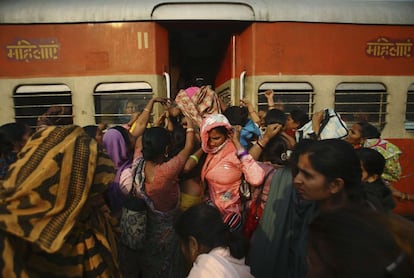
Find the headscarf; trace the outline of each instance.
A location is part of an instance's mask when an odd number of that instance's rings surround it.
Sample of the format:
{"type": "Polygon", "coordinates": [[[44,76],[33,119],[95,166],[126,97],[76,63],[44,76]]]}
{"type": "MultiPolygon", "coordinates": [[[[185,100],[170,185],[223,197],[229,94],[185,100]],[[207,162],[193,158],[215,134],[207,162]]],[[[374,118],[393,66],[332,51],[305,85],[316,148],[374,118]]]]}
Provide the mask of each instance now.
{"type": "Polygon", "coordinates": [[[204,117],[210,114],[221,113],[221,108],[218,96],[215,92],[210,86],[203,86],[199,88],[198,87],[196,92],[194,92],[194,88],[190,87],[188,91],[186,90],[180,90],[176,96],[175,101],[182,112],[186,116],[190,118],[200,127],[203,117],[204,117]]]}
{"type": "Polygon", "coordinates": [[[19,154],[18,160],[10,166],[9,177],[0,184],[0,244],[2,252],[0,259],[1,274],[9,278],[17,274],[25,277],[69,274],[75,276],[117,276],[118,269],[116,261],[117,254],[116,243],[112,228],[113,220],[110,216],[108,208],[103,201],[102,194],[114,177],[114,169],[112,161],[98,149],[96,141],[91,138],[78,126],[71,125],[58,127],[48,127],[34,134],[19,154]]]}
{"type": "Polygon", "coordinates": [[[229,134],[233,134],[232,128],[227,118],[222,114],[211,114],[204,118],[201,125],[200,132],[201,139],[202,143],[202,148],[204,152],[209,153],[215,153],[224,147],[224,145],[229,141],[227,140],[220,146],[213,149],[208,146],[208,132],[214,128],[221,126],[223,126],[228,130],[229,134]]]}
{"type": "Polygon", "coordinates": [[[116,171],[116,175],[114,181],[110,185],[108,192],[108,196],[110,201],[111,210],[116,211],[121,208],[123,201],[123,195],[119,185],[120,181],[121,173],[126,169],[131,167],[133,158],[133,153],[130,147],[131,143],[128,136],[128,131],[121,126],[117,126],[107,130],[103,137],[103,147],[109,156],[115,164],[116,171]]]}

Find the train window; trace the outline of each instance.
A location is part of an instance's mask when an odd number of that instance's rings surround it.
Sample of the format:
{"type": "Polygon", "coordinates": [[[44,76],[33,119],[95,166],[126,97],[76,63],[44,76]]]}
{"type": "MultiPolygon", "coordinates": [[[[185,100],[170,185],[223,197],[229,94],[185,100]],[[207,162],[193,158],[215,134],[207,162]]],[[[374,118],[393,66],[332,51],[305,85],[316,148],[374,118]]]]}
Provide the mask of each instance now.
{"type": "Polygon", "coordinates": [[[101,83],[96,87],[94,92],[95,116],[96,123],[104,123],[112,125],[127,123],[130,119],[130,113],[143,111],[149,99],[151,99],[153,95],[153,91],[150,85],[146,82],[123,82],[121,83],[101,83]]]}
{"type": "Polygon", "coordinates": [[[385,86],[380,83],[341,83],[336,87],[335,96],[335,109],[349,126],[358,121],[367,121],[374,125],[381,130],[384,128],[385,124],[387,97],[387,92],[385,86]]]}
{"type": "Polygon", "coordinates": [[[313,112],[314,100],[314,92],[313,88],[310,83],[302,82],[295,83],[281,82],[267,82],[262,84],[259,88],[258,95],[258,110],[267,111],[267,99],[264,93],[268,90],[273,90],[274,94],[274,102],[277,103],[283,104],[284,110],[287,112],[298,109],[305,111],[311,116],[313,112]]]}
{"type": "MultiPolygon", "coordinates": [[[[65,114],[58,116],[62,118],[68,118],[68,123],[73,123],[71,90],[67,85],[61,84],[43,84],[41,85],[22,85],[16,88],[13,97],[16,122],[24,122],[28,124],[32,127],[36,127],[38,117],[46,112],[50,107],[55,106],[66,107],[69,109],[65,109],[65,114]]],[[[54,117],[52,114],[48,117],[54,117]]]]}
{"type": "Polygon", "coordinates": [[[409,86],[407,95],[406,114],[405,125],[405,129],[410,130],[414,130],[414,84],[413,84],[409,86]]]}
{"type": "Polygon", "coordinates": [[[229,87],[226,87],[226,88],[218,92],[217,93],[217,94],[221,99],[227,106],[231,106],[231,91],[229,87]]]}

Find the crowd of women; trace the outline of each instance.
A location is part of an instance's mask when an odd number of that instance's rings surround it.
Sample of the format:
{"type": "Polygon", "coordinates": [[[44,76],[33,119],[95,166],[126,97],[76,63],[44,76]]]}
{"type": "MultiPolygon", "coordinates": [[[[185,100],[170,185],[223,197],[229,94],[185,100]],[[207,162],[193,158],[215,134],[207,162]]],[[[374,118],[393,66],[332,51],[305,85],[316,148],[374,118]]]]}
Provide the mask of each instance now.
{"type": "Polygon", "coordinates": [[[320,140],[320,125],[324,113],[316,113],[311,119],[315,137],[297,141],[294,133],[310,120],[302,110],[285,111],[273,102],[273,91],[266,92],[269,107],[268,111],[255,111],[251,102],[245,99],[237,106],[226,107],[208,85],[180,90],[174,100],[158,97],[151,98],[143,109],[122,126],[114,126],[104,130],[102,126],[82,127],[52,123],[40,126],[33,134],[27,126],[15,123],[0,127],[1,151],[0,212],[0,271],[4,277],[153,277],[410,277],[414,269],[414,223],[393,213],[395,196],[410,201],[414,198],[391,187],[402,172],[397,159],[402,154],[396,146],[381,138],[377,128],[366,122],[359,122],[350,127],[348,137],[320,140]],[[145,201],[146,217],[144,241],[139,248],[133,248],[119,239],[126,229],[119,226],[129,196],[145,201]],[[159,118],[153,119],[153,109],[156,104],[165,110],[159,118]]]}

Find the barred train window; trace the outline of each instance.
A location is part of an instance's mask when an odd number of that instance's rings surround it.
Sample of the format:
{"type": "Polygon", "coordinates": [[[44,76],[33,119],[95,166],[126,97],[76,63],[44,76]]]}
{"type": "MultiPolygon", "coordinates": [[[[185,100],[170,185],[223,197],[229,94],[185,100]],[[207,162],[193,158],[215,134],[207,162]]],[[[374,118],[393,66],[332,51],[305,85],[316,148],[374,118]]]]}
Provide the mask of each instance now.
{"type": "MultiPolygon", "coordinates": [[[[42,84],[43,85],[24,85],[17,87],[13,95],[15,118],[16,122],[24,122],[33,127],[37,127],[37,118],[48,110],[52,106],[59,106],[68,107],[67,112],[63,115],[59,115],[59,117],[67,117],[69,122],[73,123],[72,106],[71,90],[67,85],[61,84],[50,84],[46,85],[42,84]]],[[[52,115],[48,117],[58,117],[52,115]]]]}
{"type": "Polygon", "coordinates": [[[354,123],[360,121],[367,121],[376,126],[381,131],[385,125],[387,98],[387,92],[385,86],[380,83],[340,83],[335,90],[335,109],[341,116],[348,126],[350,126],[354,123]]]}
{"type": "Polygon", "coordinates": [[[226,87],[226,88],[218,92],[217,93],[217,94],[226,105],[227,103],[227,106],[231,106],[231,92],[230,88],[226,87]]]}
{"type": "Polygon", "coordinates": [[[146,82],[123,82],[121,83],[104,83],[100,84],[96,87],[94,92],[95,116],[96,123],[104,123],[112,125],[129,123],[130,115],[134,112],[141,112],[145,107],[150,98],[154,95],[151,86],[146,82]]]}
{"type": "Polygon", "coordinates": [[[307,112],[309,116],[313,114],[314,98],[314,94],[313,87],[308,83],[293,83],[271,82],[267,82],[262,84],[259,88],[258,95],[258,110],[268,111],[267,99],[265,95],[265,91],[269,90],[273,90],[274,94],[274,100],[275,104],[283,104],[284,111],[289,112],[293,110],[299,109],[307,112]]]}
{"type": "Polygon", "coordinates": [[[406,114],[405,125],[405,129],[410,130],[414,130],[414,84],[413,84],[409,86],[407,95],[406,114]]]}

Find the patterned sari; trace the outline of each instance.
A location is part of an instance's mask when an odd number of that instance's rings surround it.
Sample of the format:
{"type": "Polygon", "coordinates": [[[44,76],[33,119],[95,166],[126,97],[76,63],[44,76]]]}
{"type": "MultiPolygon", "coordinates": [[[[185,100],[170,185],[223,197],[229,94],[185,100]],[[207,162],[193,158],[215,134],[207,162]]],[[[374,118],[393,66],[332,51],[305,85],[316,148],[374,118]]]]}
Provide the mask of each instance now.
{"type": "Polygon", "coordinates": [[[195,94],[189,97],[185,90],[180,90],[175,99],[178,106],[185,116],[189,117],[199,126],[201,126],[202,120],[205,115],[210,114],[214,114],[221,113],[221,108],[218,96],[209,86],[203,86],[195,92],[195,94]]]}
{"type": "Polygon", "coordinates": [[[78,126],[71,125],[60,127],[48,127],[34,134],[18,156],[18,160],[10,166],[10,175],[0,185],[0,269],[2,277],[119,277],[117,259],[116,239],[113,230],[114,223],[102,196],[108,185],[113,180],[115,172],[112,161],[98,149],[96,141],[92,139],[78,126]]]}

